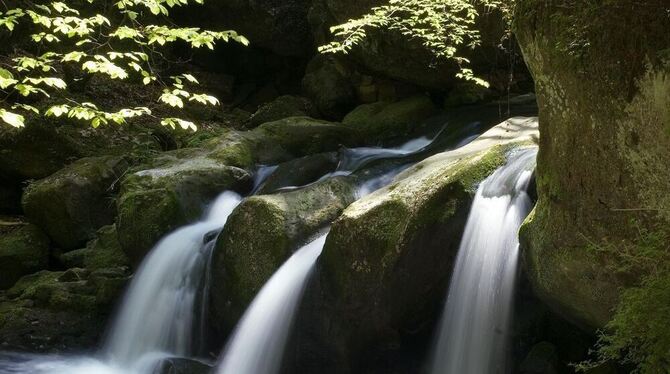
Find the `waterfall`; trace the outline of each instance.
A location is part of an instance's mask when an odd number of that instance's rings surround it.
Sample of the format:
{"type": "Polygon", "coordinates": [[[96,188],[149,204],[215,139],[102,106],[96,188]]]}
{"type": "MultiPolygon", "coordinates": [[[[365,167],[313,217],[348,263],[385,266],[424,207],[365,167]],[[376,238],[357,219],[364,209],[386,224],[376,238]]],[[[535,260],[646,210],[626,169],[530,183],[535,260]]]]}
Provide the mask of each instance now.
{"type": "Polygon", "coordinates": [[[431,374],[495,374],[508,372],[507,361],[507,351],[514,289],[517,271],[518,249],[518,229],[531,208],[531,202],[526,190],[532,175],[537,150],[533,148],[518,151],[511,156],[507,164],[499,169],[481,184],[475,197],[460,246],[440,327],[431,374]]]}
{"type": "Polygon", "coordinates": [[[153,248],[136,273],[126,294],[103,351],[110,364],[143,372],[146,365],[150,366],[163,356],[188,356],[193,355],[198,344],[201,317],[198,313],[198,303],[202,302],[205,270],[217,232],[223,227],[228,217],[241,200],[240,196],[232,192],[224,192],[216,200],[203,220],[179,229],[165,237],[153,248]]]}
{"type": "Polygon", "coordinates": [[[295,317],[295,312],[300,300],[309,275],[324,246],[327,232],[303,247],[293,254],[279,269],[262,288],[241,319],[224,352],[222,360],[217,369],[217,374],[270,374],[277,373],[280,368],[285,346],[295,317]]]}

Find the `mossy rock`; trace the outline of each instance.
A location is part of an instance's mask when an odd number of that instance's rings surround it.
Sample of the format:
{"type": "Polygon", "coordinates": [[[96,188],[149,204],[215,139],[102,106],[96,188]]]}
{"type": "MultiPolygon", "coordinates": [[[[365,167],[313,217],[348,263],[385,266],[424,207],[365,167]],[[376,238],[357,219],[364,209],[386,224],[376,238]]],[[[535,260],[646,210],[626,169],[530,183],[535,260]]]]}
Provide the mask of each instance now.
{"type": "Polygon", "coordinates": [[[86,247],[81,249],[68,252],[61,255],[60,260],[67,268],[78,267],[82,267],[91,270],[107,268],[123,267],[129,265],[129,261],[126,255],[121,248],[119,243],[115,225],[109,225],[101,228],[96,234],[96,238],[87,243],[86,247]]]}
{"type": "Polygon", "coordinates": [[[331,122],[319,120],[308,117],[291,117],[264,124],[250,132],[249,136],[257,141],[256,154],[260,163],[270,163],[272,157],[277,160],[275,155],[282,152],[287,153],[290,157],[285,160],[292,158],[323,152],[335,151],[344,146],[354,146],[360,144],[362,140],[360,131],[331,122]],[[276,148],[282,150],[277,152],[276,148]]]}
{"type": "Polygon", "coordinates": [[[190,153],[185,157],[181,158],[183,152],[175,152],[169,159],[160,161],[160,166],[134,172],[123,179],[117,205],[118,209],[117,228],[119,243],[133,265],[138,265],[150,249],[166,234],[183,225],[198,219],[209,202],[222,192],[228,190],[247,190],[250,186],[250,178],[248,173],[242,169],[225,165],[211,158],[197,154],[193,157],[190,153]]]}
{"type": "Polygon", "coordinates": [[[423,121],[437,113],[437,109],[429,97],[423,95],[419,95],[391,103],[387,102],[380,102],[369,104],[364,104],[358,107],[351,112],[344,118],[343,123],[345,126],[357,129],[368,143],[405,136],[408,134],[423,121]]]}
{"type": "Polygon", "coordinates": [[[43,271],[23,277],[4,295],[0,295],[0,344],[8,348],[35,351],[69,351],[73,349],[89,349],[96,344],[104,330],[101,326],[105,325],[110,314],[122,293],[129,279],[129,274],[125,268],[113,268],[101,269],[91,272],[85,269],[72,268],[66,271],[55,272],[43,271]]]}
{"type": "Polygon", "coordinates": [[[666,32],[670,27],[670,18],[666,17],[668,5],[664,0],[647,1],[641,6],[633,0],[614,0],[605,2],[564,0],[549,2],[538,0],[521,0],[516,3],[515,33],[535,81],[540,117],[541,140],[537,166],[537,185],[539,198],[533,217],[528,219],[522,231],[524,263],[536,293],[558,313],[588,329],[603,328],[611,318],[621,290],[636,284],[645,274],[639,273],[634,277],[622,277],[609,270],[622,265],[620,257],[596,255],[588,247],[613,245],[622,248],[633,246],[640,236],[640,228],[651,231],[664,229],[670,226],[670,195],[668,191],[670,149],[670,35],[666,32]]]}
{"type": "Polygon", "coordinates": [[[397,347],[404,334],[430,333],[441,312],[451,272],[471,205],[479,183],[504,164],[511,149],[532,144],[532,137],[537,135],[537,120],[518,118],[495,127],[467,146],[427,158],[398,175],[393,183],[351,204],[333,224],[318,262],[316,278],[305,296],[309,301],[299,317],[307,328],[298,327],[297,345],[314,348],[317,356],[329,352],[322,359],[336,368],[331,372],[356,372],[372,353],[387,347],[397,347]]]}
{"type": "Polygon", "coordinates": [[[245,199],[229,218],[225,227],[219,237],[213,254],[212,267],[211,299],[212,323],[220,333],[224,334],[230,331],[259,290],[271,276],[296,249],[337,217],[344,208],[354,200],[355,191],[352,178],[335,177],[298,190],[270,195],[255,196],[245,199]]]}
{"type": "Polygon", "coordinates": [[[0,289],[6,289],[12,286],[23,276],[47,268],[49,257],[49,239],[39,228],[34,225],[18,221],[4,223],[0,228],[0,289]]]}
{"type": "Polygon", "coordinates": [[[272,174],[266,178],[262,185],[258,187],[257,194],[267,194],[272,193],[284,187],[294,187],[303,186],[315,181],[326,174],[335,170],[338,164],[338,155],[333,151],[328,153],[321,153],[300,158],[279,164],[272,174]]]}
{"type": "Polygon", "coordinates": [[[107,156],[81,159],[52,175],[48,177],[32,183],[25,189],[22,201],[23,209],[27,217],[46,232],[56,245],[65,250],[69,250],[77,248],[93,237],[97,229],[113,222],[115,213],[113,198],[114,194],[117,189],[117,183],[130,165],[123,157],[107,156]]]}
{"type": "Polygon", "coordinates": [[[316,108],[309,99],[301,97],[289,95],[283,95],[272,101],[261,106],[251,117],[249,121],[249,127],[254,128],[264,123],[276,121],[284,118],[301,116],[318,117],[319,114],[316,108]]]}

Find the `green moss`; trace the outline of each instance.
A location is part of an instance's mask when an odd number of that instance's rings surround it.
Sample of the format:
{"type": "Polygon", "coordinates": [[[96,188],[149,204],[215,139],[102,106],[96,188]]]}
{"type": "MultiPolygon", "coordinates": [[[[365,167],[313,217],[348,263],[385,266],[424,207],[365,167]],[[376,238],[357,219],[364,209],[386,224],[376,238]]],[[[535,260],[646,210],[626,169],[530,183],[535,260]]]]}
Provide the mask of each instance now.
{"type": "Polygon", "coordinates": [[[438,111],[428,96],[420,95],[401,100],[393,103],[379,102],[371,104],[365,104],[358,107],[346,116],[343,121],[344,125],[355,129],[361,132],[363,137],[368,141],[376,141],[405,135],[409,133],[424,120],[433,115],[438,111]]]}
{"type": "Polygon", "coordinates": [[[2,275],[0,282],[0,289],[5,289],[12,286],[17,280],[23,276],[46,268],[48,264],[49,246],[49,241],[45,234],[37,227],[33,225],[17,222],[16,225],[6,226],[4,230],[0,231],[0,272],[2,275]]]}

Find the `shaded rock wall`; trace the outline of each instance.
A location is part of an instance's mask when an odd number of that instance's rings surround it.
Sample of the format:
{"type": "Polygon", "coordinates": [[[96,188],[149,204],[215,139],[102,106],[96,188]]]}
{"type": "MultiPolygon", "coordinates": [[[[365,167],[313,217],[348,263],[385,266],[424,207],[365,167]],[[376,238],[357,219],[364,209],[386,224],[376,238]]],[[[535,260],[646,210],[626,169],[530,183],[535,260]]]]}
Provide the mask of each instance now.
{"type": "Polygon", "coordinates": [[[666,230],[670,221],[670,200],[667,193],[670,179],[670,110],[670,44],[668,2],[661,0],[644,1],[616,0],[606,2],[565,0],[557,1],[519,0],[516,15],[516,32],[526,60],[535,80],[539,107],[541,139],[537,165],[538,205],[522,230],[525,263],[537,293],[565,316],[587,327],[601,327],[609,320],[621,286],[629,285],[640,274],[619,274],[606,270],[613,266],[614,256],[603,256],[586,249],[595,245],[634,245],[639,236],[639,228],[650,230],[666,230]]]}

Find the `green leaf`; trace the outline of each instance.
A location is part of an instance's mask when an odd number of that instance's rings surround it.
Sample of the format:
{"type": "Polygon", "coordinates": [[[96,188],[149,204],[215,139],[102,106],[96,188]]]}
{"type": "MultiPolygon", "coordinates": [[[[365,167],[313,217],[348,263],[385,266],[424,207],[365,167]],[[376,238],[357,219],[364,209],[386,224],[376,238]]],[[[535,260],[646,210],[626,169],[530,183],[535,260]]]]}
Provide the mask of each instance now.
{"type": "Polygon", "coordinates": [[[4,109],[0,109],[0,118],[6,123],[14,127],[19,128],[24,127],[25,118],[22,115],[11,112],[8,111],[4,109]]]}

